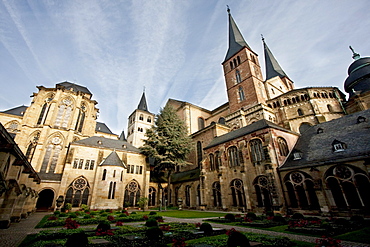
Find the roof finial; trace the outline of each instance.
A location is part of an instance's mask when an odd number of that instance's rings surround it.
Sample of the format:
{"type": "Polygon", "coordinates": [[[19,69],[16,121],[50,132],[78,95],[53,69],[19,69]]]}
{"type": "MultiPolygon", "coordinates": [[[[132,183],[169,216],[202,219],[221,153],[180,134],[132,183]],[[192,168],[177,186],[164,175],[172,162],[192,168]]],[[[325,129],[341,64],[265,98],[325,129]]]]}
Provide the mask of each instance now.
{"type": "Polygon", "coordinates": [[[229,15],[230,13],[230,9],[228,5],[226,5],[227,7],[227,11],[229,15]]]}
{"type": "Polygon", "coordinates": [[[143,87],[143,91],[145,94],[145,91],[146,87],[144,85],[143,87]]]}
{"type": "Polygon", "coordinates": [[[264,43],[264,38],[262,33],[261,36],[262,40],[264,43]]]}
{"type": "Polygon", "coordinates": [[[356,53],[352,47],[350,45],[349,47],[353,54],[352,58],[355,60],[361,59],[360,58],[360,54],[356,53]]]}

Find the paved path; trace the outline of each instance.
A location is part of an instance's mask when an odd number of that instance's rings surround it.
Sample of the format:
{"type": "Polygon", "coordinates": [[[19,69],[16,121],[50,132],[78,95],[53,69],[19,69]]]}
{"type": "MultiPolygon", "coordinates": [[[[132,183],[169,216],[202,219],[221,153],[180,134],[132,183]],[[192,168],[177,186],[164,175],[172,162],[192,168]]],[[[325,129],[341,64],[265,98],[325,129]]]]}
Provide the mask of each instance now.
{"type": "MultiPolygon", "coordinates": [[[[37,224],[45,215],[51,213],[43,212],[38,212],[33,214],[26,219],[22,219],[20,223],[12,223],[8,229],[0,229],[0,247],[17,247],[28,234],[38,233],[40,231],[45,229],[34,229],[37,224]]],[[[213,227],[218,227],[228,229],[234,228],[235,229],[242,232],[248,232],[271,235],[274,236],[283,236],[287,237],[291,239],[313,243],[318,239],[315,237],[291,234],[287,233],[275,232],[265,230],[250,228],[234,226],[218,224],[219,223],[211,223],[213,227]]],[[[198,218],[192,219],[184,219],[169,217],[164,217],[164,222],[178,222],[195,223],[201,222],[205,219],[198,218]]],[[[345,247],[357,246],[361,247],[370,246],[367,244],[358,243],[346,241],[342,241],[342,246],[345,247]]],[[[129,225],[142,224],[142,223],[135,222],[133,223],[124,223],[129,225]]],[[[92,226],[85,226],[90,228],[92,226]]]]}

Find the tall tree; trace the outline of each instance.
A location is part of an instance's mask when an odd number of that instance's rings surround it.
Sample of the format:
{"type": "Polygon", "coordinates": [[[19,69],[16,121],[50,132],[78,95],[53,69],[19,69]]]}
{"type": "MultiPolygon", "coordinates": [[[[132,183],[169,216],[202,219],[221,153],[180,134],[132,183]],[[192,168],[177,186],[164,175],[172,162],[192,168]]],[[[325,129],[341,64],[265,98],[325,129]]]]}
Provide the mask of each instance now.
{"type": "Polygon", "coordinates": [[[145,134],[147,138],[144,142],[144,146],[140,148],[144,154],[149,157],[154,158],[155,168],[161,171],[165,171],[167,175],[167,181],[168,183],[167,190],[169,194],[171,182],[171,176],[176,167],[177,166],[186,164],[186,160],[192,148],[191,140],[187,133],[185,123],[181,120],[172,106],[166,105],[155,118],[155,123],[145,134]]]}

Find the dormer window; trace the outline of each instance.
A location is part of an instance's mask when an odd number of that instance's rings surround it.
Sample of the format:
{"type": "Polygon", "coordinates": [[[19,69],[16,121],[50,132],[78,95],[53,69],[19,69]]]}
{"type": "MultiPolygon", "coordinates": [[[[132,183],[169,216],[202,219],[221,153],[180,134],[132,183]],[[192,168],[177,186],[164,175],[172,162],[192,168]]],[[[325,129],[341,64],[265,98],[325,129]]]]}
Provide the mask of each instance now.
{"type": "Polygon", "coordinates": [[[302,153],[297,151],[293,153],[293,160],[298,160],[302,159],[302,153]]]}
{"type": "Polygon", "coordinates": [[[317,130],[317,134],[323,133],[323,129],[322,128],[318,128],[317,130]]]}
{"type": "Polygon", "coordinates": [[[334,140],[332,144],[333,151],[336,152],[343,152],[346,148],[346,144],[337,140],[334,140]]]}
{"type": "Polygon", "coordinates": [[[359,116],[357,119],[357,123],[359,123],[366,122],[366,118],[362,116],[359,116]]]}

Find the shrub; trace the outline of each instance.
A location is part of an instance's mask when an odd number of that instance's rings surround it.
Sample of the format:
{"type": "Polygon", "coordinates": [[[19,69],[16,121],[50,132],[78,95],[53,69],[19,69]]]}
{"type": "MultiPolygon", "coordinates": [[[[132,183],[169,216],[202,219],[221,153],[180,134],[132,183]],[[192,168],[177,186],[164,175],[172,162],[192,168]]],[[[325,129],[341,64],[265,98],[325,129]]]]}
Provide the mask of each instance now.
{"type": "Polygon", "coordinates": [[[110,222],[104,221],[103,221],[99,223],[96,229],[96,231],[106,231],[111,229],[110,222]]]}
{"type": "Polygon", "coordinates": [[[248,212],[246,215],[247,218],[254,220],[257,218],[256,214],[252,212],[248,212]]]}
{"type": "Polygon", "coordinates": [[[151,227],[146,230],[146,237],[150,240],[156,242],[160,240],[163,236],[163,234],[162,230],[158,227],[151,227]]]}
{"type": "Polygon", "coordinates": [[[69,218],[77,218],[77,214],[75,213],[69,213],[69,218]]]}
{"type": "Polygon", "coordinates": [[[283,216],[279,215],[275,215],[273,218],[274,223],[275,222],[282,223],[286,223],[285,218],[283,216]]]}
{"type": "Polygon", "coordinates": [[[151,218],[147,220],[145,224],[145,226],[150,227],[157,227],[158,225],[158,223],[156,219],[152,218],[151,218]]]}
{"type": "Polygon", "coordinates": [[[144,215],[143,218],[144,220],[148,220],[149,217],[146,215],[144,215]]]}
{"type": "Polygon", "coordinates": [[[90,219],[92,217],[90,215],[86,215],[82,218],[85,219],[90,219]]]}
{"type": "Polygon", "coordinates": [[[80,208],[84,211],[89,210],[89,206],[85,204],[81,204],[80,208]]]}
{"type": "Polygon", "coordinates": [[[66,217],[68,215],[66,213],[62,212],[59,214],[59,217],[66,217]]]}
{"type": "Polygon", "coordinates": [[[116,224],[116,226],[123,226],[123,222],[119,221],[117,221],[116,224]]]}
{"type": "Polygon", "coordinates": [[[103,217],[108,216],[110,214],[106,212],[99,214],[103,217]]]}
{"type": "Polygon", "coordinates": [[[64,206],[65,210],[71,210],[72,208],[72,204],[70,203],[66,203],[64,206]]]}
{"type": "Polygon", "coordinates": [[[57,210],[56,211],[55,210],[53,214],[57,216],[61,214],[61,212],[57,210]]]}
{"type": "Polygon", "coordinates": [[[206,235],[211,235],[213,232],[212,226],[208,223],[202,223],[200,227],[200,230],[205,232],[203,233],[206,235]]]}
{"type": "Polygon", "coordinates": [[[107,220],[112,221],[114,220],[114,217],[112,216],[107,216],[107,220]]]}
{"type": "Polygon", "coordinates": [[[233,228],[227,232],[228,237],[227,244],[228,247],[239,247],[237,246],[244,247],[248,247],[250,246],[248,238],[243,234],[237,231],[233,228]]]}
{"type": "Polygon", "coordinates": [[[71,219],[72,218],[68,218],[65,220],[65,224],[64,226],[68,229],[76,229],[80,226],[79,225],[76,221],[71,219]]]}
{"type": "Polygon", "coordinates": [[[299,213],[294,213],[291,218],[294,219],[304,219],[304,218],[303,214],[299,213]]]}
{"type": "Polygon", "coordinates": [[[152,211],[148,214],[151,215],[155,215],[158,214],[154,211],[152,211]]]}
{"type": "Polygon", "coordinates": [[[225,219],[230,221],[233,222],[235,221],[235,217],[234,214],[226,214],[225,217],[225,219]]]}
{"type": "Polygon", "coordinates": [[[128,215],[124,213],[122,213],[118,216],[121,217],[128,217],[128,215]]]}
{"type": "Polygon", "coordinates": [[[105,212],[111,213],[113,211],[110,209],[106,209],[105,212]]]}
{"type": "Polygon", "coordinates": [[[80,233],[75,233],[68,237],[68,238],[65,245],[67,247],[73,247],[77,246],[82,247],[88,246],[88,240],[87,235],[83,232],[78,232],[80,233]]]}
{"type": "Polygon", "coordinates": [[[328,246],[333,247],[338,247],[342,245],[340,245],[341,241],[342,240],[337,240],[330,237],[326,237],[324,236],[320,239],[316,239],[316,242],[317,246],[324,247],[328,246]]]}
{"type": "Polygon", "coordinates": [[[135,212],[131,212],[131,215],[138,214],[135,212]]]}
{"type": "Polygon", "coordinates": [[[59,219],[55,216],[51,216],[47,219],[50,221],[51,220],[55,220],[59,219]]]}

